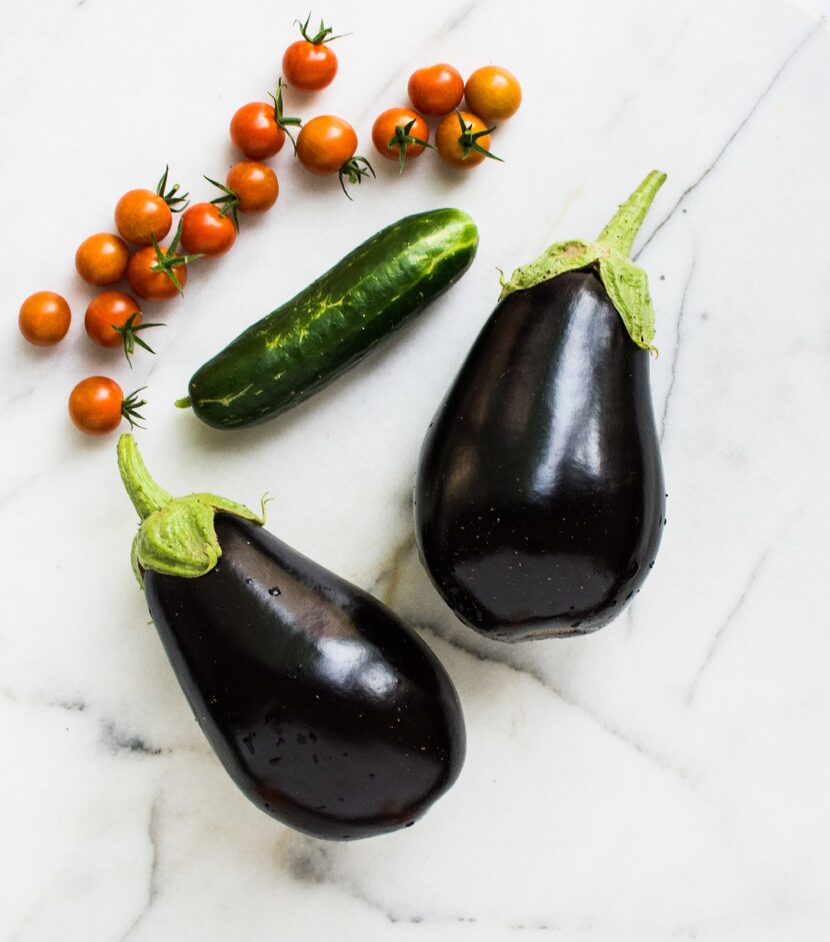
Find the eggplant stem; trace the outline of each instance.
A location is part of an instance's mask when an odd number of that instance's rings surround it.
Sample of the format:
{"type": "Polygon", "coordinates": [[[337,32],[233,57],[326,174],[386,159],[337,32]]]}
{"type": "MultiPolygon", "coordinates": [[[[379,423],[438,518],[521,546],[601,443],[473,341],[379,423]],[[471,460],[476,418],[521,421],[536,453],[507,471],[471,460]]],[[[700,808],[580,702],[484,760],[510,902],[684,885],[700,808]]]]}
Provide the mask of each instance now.
{"type": "Polygon", "coordinates": [[[172,495],[155,482],[147,470],[134,438],[130,433],[120,435],[117,447],[119,471],[126,490],[142,521],[153,513],[161,509],[173,500],[172,495]]]}
{"type": "Polygon", "coordinates": [[[666,174],[655,170],[650,172],[617,211],[611,220],[602,231],[597,240],[601,245],[614,249],[627,258],[630,256],[634,241],[656,194],[666,179],[666,174]]]}

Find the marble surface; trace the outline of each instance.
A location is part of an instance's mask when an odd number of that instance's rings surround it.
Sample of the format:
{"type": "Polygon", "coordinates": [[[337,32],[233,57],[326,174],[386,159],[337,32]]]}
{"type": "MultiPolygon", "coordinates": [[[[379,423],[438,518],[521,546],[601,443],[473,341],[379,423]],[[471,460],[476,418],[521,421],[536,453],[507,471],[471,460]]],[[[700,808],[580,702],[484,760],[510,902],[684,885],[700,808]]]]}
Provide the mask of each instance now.
{"type": "Polygon", "coordinates": [[[506,161],[460,176],[426,156],[399,180],[390,164],[346,201],[332,182],[309,178],[283,152],[274,161],[283,189],[274,213],[246,227],[231,256],[194,272],[184,299],[156,312],[168,326],[155,334],[157,357],[137,356],[134,370],[88,344],[81,325],[87,293],[71,270],[74,247],[87,233],[107,228],[119,193],[155,180],[164,164],[196,194],[232,160],[225,129],[234,107],[267,91],[299,10],[266,2],[34,0],[3,8],[0,38],[6,203],[5,335],[0,355],[0,574],[0,937],[4,940],[405,940],[818,940],[827,938],[830,828],[830,610],[826,582],[830,275],[825,248],[830,152],[830,47],[820,8],[769,0],[642,0],[498,4],[495,0],[422,0],[417,4],[326,2],[326,20],[354,34],[338,42],[341,76],[316,99],[291,94],[290,111],[343,113],[366,141],[374,114],[402,100],[411,68],[446,58],[465,72],[489,60],[512,67],[525,83],[525,108],[492,142],[506,161]],[[457,622],[432,590],[413,551],[410,497],[418,448],[429,419],[498,294],[496,266],[510,271],[556,239],[594,235],[629,189],[653,166],[670,174],[636,247],[652,280],[660,355],[651,368],[668,488],[668,525],[656,567],[640,596],[615,623],[593,637],[508,647],[484,641],[457,622]],[[240,796],[207,747],[177,687],[130,571],[128,554],[135,518],[117,479],[113,439],[87,440],[68,424],[64,400],[78,378],[106,372],[130,388],[146,384],[148,428],[139,439],[150,468],[171,491],[212,490],[255,506],[263,490],[274,494],[268,525],[287,542],[377,594],[419,629],[445,663],[465,705],[469,745],[462,779],[415,828],[379,839],[336,846],[300,836],[261,815],[240,796]],[[459,205],[481,225],[481,252],[464,282],[382,352],[314,400],[267,427],[231,434],[214,433],[171,406],[196,364],[375,230],[405,213],[439,205],[459,205]],[[62,347],[35,351],[16,335],[19,300],[42,287],[67,294],[76,319],[62,347]]]}

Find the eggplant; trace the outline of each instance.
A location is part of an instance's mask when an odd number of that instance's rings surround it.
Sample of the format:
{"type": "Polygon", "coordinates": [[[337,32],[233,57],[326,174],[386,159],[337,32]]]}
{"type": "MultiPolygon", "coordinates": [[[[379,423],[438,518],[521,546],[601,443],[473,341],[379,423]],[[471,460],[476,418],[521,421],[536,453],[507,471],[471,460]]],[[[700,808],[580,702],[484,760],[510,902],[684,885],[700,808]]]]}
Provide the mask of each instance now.
{"type": "Polygon", "coordinates": [[[123,435],[118,444],[119,470],[142,523],[133,543],[132,564],[143,587],[152,619],[183,691],[210,745],[237,786],[258,808],[292,828],[321,839],[348,840],[381,834],[411,825],[456,781],[464,761],[465,731],[458,696],[441,663],[418,636],[375,598],[294,550],[262,527],[263,519],[241,505],[207,493],[175,499],[151,480],[131,435],[123,435]]]}
{"type": "Polygon", "coordinates": [[[432,422],[421,451],[415,489],[415,526],[420,558],[436,588],[462,622],[490,638],[507,641],[579,635],[599,629],[613,619],[639,590],[653,565],[665,522],[665,494],[661,458],[649,387],[649,355],[653,350],[654,316],[646,274],[629,259],[634,238],[665,175],[654,171],[640,184],[594,243],[573,241],[552,245],[537,261],[514,271],[432,422]]]}

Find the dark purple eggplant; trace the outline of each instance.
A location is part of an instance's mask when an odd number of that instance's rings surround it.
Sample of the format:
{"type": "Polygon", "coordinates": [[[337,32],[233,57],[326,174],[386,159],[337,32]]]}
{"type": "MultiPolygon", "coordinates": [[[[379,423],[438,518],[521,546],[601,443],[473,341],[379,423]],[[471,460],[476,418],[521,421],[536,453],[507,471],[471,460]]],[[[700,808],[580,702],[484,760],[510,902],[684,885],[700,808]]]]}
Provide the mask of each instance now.
{"type": "Polygon", "coordinates": [[[416,534],[422,562],[441,595],[463,622],[490,638],[506,641],[585,634],[607,625],[639,590],[654,563],[664,526],[665,498],[662,466],[649,386],[649,364],[654,320],[646,274],[629,259],[634,238],[665,175],[655,171],[647,176],[594,243],[570,242],[555,244],[535,262],[513,273],[497,306],[480,333],[428,431],[421,453],[415,491],[416,534]]]}
{"type": "Polygon", "coordinates": [[[314,837],[341,840],[363,838],[410,826],[455,782],[463,763],[465,744],[464,722],[455,688],[438,660],[413,631],[373,597],[295,551],[262,528],[262,519],[243,506],[206,493],[175,499],[150,479],[131,435],[123,435],[118,447],[120,473],[142,521],[133,545],[133,565],[145,592],[150,612],[180,684],[207,739],[235,783],[256,806],[283,823],[314,837]]]}

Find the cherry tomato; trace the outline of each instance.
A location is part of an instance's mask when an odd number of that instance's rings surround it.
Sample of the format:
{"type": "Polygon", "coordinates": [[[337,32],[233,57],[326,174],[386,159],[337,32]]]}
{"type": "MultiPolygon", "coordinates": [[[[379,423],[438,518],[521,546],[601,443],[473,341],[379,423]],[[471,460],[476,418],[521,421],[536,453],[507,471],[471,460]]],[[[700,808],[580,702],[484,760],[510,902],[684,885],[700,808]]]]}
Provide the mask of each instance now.
{"type": "Polygon", "coordinates": [[[238,200],[237,207],[240,212],[251,213],[264,212],[273,206],[277,199],[279,191],[277,176],[272,169],[265,164],[253,161],[243,161],[234,165],[229,172],[226,179],[227,186],[236,196],[238,200]]]}
{"type": "Polygon", "coordinates": [[[285,51],[282,62],[283,73],[290,86],[307,91],[317,91],[329,85],[337,74],[338,62],[335,53],[326,43],[337,37],[330,36],[333,30],[321,21],[319,29],[313,36],[308,33],[310,14],[305,23],[299,26],[303,39],[292,43],[285,51]]]}
{"type": "Polygon", "coordinates": [[[474,71],[469,77],[465,86],[465,98],[467,107],[488,124],[495,123],[508,119],[518,110],[522,100],[521,86],[515,76],[505,68],[497,66],[485,66],[474,71]]]}
{"type": "Polygon", "coordinates": [[[297,157],[306,169],[321,176],[336,173],[354,156],[358,143],[357,136],[352,126],[344,120],[336,116],[322,115],[312,119],[305,124],[300,131],[297,142],[297,157]]]}
{"type": "Polygon", "coordinates": [[[223,215],[221,208],[209,202],[193,204],[183,213],[182,220],[181,245],[188,253],[216,256],[222,255],[230,249],[236,240],[237,230],[231,215],[223,215]]]}
{"type": "Polygon", "coordinates": [[[20,307],[19,316],[19,329],[26,340],[37,346],[50,346],[58,343],[66,334],[70,326],[71,316],[70,308],[66,300],[58,294],[50,291],[39,291],[26,298],[20,307]]]}
{"type": "MultiPolygon", "coordinates": [[[[140,249],[133,254],[128,265],[128,280],[133,291],[142,299],[154,301],[168,300],[180,293],[170,277],[162,270],[153,270],[158,264],[158,257],[153,246],[140,249]]],[[[187,268],[186,263],[174,266],[175,274],[182,288],[186,285],[187,275],[187,268]]],[[[173,258],[179,257],[174,254],[173,258]]]]}
{"type": "Polygon", "coordinates": [[[458,111],[444,117],[436,129],[435,138],[437,150],[444,161],[453,166],[468,169],[482,162],[486,157],[502,160],[489,152],[491,128],[487,127],[477,115],[464,111],[458,111]]]}
{"type": "Polygon", "coordinates": [[[168,170],[167,166],[159,181],[155,192],[148,189],[137,189],[129,191],[120,198],[115,210],[115,220],[119,233],[129,242],[140,245],[151,245],[154,236],[157,242],[166,236],[172,225],[172,213],[180,211],[186,204],[187,194],[178,195],[179,185],[175,184],[167,191],[168,170]]]}
{"type": "Polygon", "coordinates": [[[170,208],[160,196],[148,189],[135,189],[124,194],[118,202],[115,211],[115,220],[118,230],[127,241],[140,245],[151,245],[153,235],[158,242],[167,235],[172,225],[172,213],[170,208]]]}
{"type": "Polygon", "coordinates": [[[412,109],[404,108],[390,108],[380,114],[373,124],[372,137],[374,145],[381,155],[391,160],[398,160],[402,171],[406,159],[416,157],[423,152],[429,141],[429,129],[425,120],[412,109]]]}
{"type": "Polygon", "coordinates": [[[118,291],[105,291],[95,296],[90,302],[86,310],[84,323],[87,334],[98,345],[109,348],[123,345],[123,336],[114,327],[123,328],[130,317],[135,314],[132,326],[138,326],[141,322],[141,313],[139,304],[128,294],[118,291]]]}
{"type": "Polygon", "coordinates": [[[69,397],[69,414],[76,427],[87,434],[99,435],[108,433],[117,428],[123,418],[127,418],[131,426],[137,424],[136,420],[143,417],[136,411],[146,403],[137,399],[138,390],[125,399],[122,389],[114,380],[101,376],[92,376],[83,380],[74,387],[69,397]]]}
{"type": "Polygon", "coordinates": [[[285,132],[276,121],[274,105],[262,102],[251,102],[238,109],[231,120],[230,133],[233,144],[247,157],[257,160],[274,156],[282,148],[285,138],[285,132]]]}
{"type": "Polygon", "coordinates": [[[336,55],[330,47],[324,44],[314,44],[302,39],[291,44],[285,51],[282,62],[283,73],[289,85],[307,91],[316,91],[326,87],[332,82],[337,72],[338,64],[336,55]]]}
{"type": "Polygon", "coordinates": [[[79,275],[88,283],[99,286],[110,285],[124,276],[129,259],[129,250],[125,242],[119,236],[109,233],[99,233],[86,238],[77,249],[75,257],[75,265],[79,275]]]}
{"type": "Polygon", "coordinates": [[[459,72],[453,67],[445,63],[441,63],[419,69],[412,74],[408,83],[408,93],[411,101],[416,110],[427,115],[445,115],[457,108],[461,101],[464,91],[464,82],[459,72]]]}

